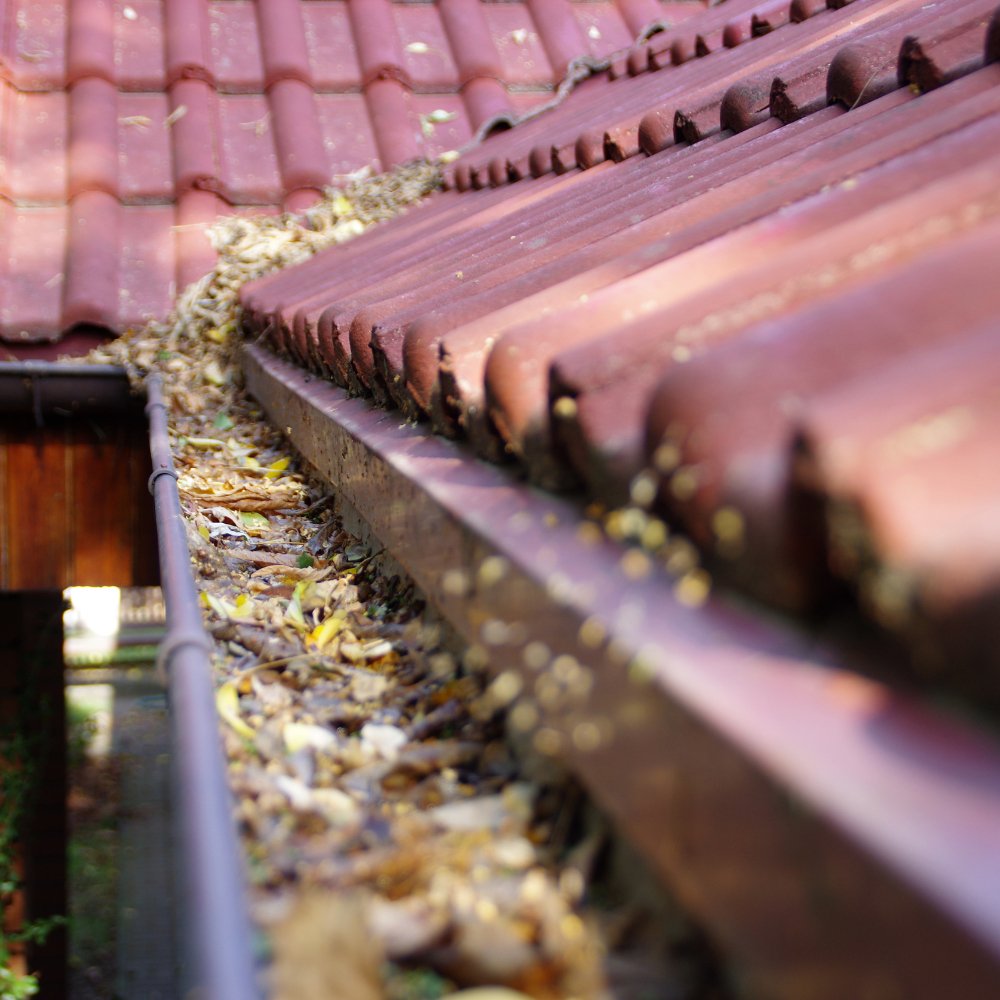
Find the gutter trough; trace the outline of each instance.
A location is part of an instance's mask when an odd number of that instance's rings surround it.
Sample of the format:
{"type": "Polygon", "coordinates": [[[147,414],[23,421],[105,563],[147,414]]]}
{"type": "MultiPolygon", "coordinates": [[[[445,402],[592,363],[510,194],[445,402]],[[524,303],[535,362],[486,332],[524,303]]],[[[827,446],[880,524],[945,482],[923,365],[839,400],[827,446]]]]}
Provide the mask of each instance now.
{"type": "Polygon", "coordinates": [[[0,414],[31,412],[39,425],[48,413],[66,416],[92,412],[125,409],[136,405],[136,397],[131,393],[124,370],[119,367],[37,361],[0,362],[0,414]]]}
{"type": "Polygon", "coordinates": [[[683,606],[662,572],[638,573],[621,546],[587,533],[578,508],[529,487],[444,441],[251,344],[242,358],[248,390],[312,465],[364,519],[429,600],[495,672],[516,676],[524,711],[538,714],[535,747],[557,756],[578,776],[624,837],[722,947],[740,995],[796,998],[998,996],[1000,988],[1000,747],[990,734],[853,669],[808,635],[713,597],[701,607],[683,606]]]}
{"type": "MultiPolygon", "coordinates": [[[[175,867],[182,881],[177,896],[177,918],[184,949],[180,968],[184,996],[218,1000],[252,1000],[260,996],[243,869],[214,700],[211,661],[212,643],[202,627],[168,434],[168,416],[159,375],[147,380],[147,410],[152,471],[148,484],[154,500],[162,591],[166,610],[166,629],[157,658],[168,689],[173,769],[173,811],[178,823],[179,863],[175,867]]],[[[40,428],[51,418],[134,410],[142,403],[131,390],[124,369],[111,366],[30,361],[0,363],[0,414],[31,414],[40,428]]]]}
{"type": "Polygon", "coordinates": [[[181,930],[185,944],[185,995],[222,1000],[252,1000],[260,995],[256,979],[246,890],[214,700],[210,657],[213,646],[202,626],[198,597],[190,571],[190,559],[168,434],[167,410],[160,377],[154,374],[147,383],[152,470],[150,488],[155,504],[162,588],[166,610],[167,630],[157,659],[168,685],[175,782],[175,807],[179,815],[180,848],[184,882],[181,930]]]}

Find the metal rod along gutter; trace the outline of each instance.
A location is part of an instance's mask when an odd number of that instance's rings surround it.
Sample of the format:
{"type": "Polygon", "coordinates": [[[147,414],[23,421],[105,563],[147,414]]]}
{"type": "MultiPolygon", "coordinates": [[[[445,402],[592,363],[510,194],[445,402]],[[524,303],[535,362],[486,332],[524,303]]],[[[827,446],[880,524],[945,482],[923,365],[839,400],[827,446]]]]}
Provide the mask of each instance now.
{"type": "Polygon", "coordinates": [[[811,637],[714,599],[699,608],[682,607],[664,573],[637,574],[620,546],[583,535],[577,509],[475,459],[460,447],[349,396],[331,384],[250,344],[242,356],[248,389],[304,456],[356,511],[457,631],[488,654],[490,670],[514,673],[542,724],[536,735],[574,771],[614,823],[727,953],[743,996],[821,1000],[866,996],[996,998],[1000,993],[1000,753],[995,738],[851,669],[811,637]]]}
{"type": "Polygon", "coordinates": [[[202,626],[198,597],[191,574],[189,551],[168,434],[168,415],[159,375],[150,376],[147,385],[152,470],[149,488],[154,497],[162,584],[168,627],[158,659],[168,682],[176,790],[175,801],[179,814],[186,908],[179,914],[186,937],[188,990],[208,1000],[249,1000],[261,996],[256,978],[246,890],[214,700],[210,658],[212,644],[202,626]]]}

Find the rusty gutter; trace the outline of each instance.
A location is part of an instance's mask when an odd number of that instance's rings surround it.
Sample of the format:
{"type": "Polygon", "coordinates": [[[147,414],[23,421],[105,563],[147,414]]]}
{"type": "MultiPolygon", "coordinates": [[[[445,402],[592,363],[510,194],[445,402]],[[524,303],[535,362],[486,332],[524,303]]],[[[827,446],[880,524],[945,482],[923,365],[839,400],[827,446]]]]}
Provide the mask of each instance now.
{"type": "Polygon", "coordinates": [[[202,626],[198,597],[191,573],[189,551],[168,434],[168,415],[159,375],[149,378],[147,388],[152,470],[149,489],[154,496],[162,588],[166,611],[167,630],[160,648],[159,663],[168,683],[175,788],[174,803],[179,815],[180,845],[184,879],[179,917],[185,942],[185,996],[197,995],[215,1000],[252,1000],[260,995],[256,977],[246,890],[214,701],[210,656],[213,646],[202,626]]]}
{"type": "Polygon", "coordinates": [[[712,598],[703,608],[682,607],[665,576],[641,575],[613,542],[583,537],[579,512],[570,504],[534,490],[444,441],[251,344],[242,356],[248,389],[306,458],[357,512],[458,632],[489,657],[491,671],[514,671],[542,721],[535,744],[557,750],[632,844],[724,948],[742,995],[840,1000],[843,996],[996,997],[1000,991],[1000,747],[993,736],[844,666],[808,636],[712,598]]]}
{"type": "Polygon", "coordinates": [[[0,362],[0,413],[33,413],[39,425],[48,414],[70,416],[90,412],[125,409],[139,406],[139,400],[131,393],[125,370],[119,367],[72,363],[37,361],[0,362]]]}

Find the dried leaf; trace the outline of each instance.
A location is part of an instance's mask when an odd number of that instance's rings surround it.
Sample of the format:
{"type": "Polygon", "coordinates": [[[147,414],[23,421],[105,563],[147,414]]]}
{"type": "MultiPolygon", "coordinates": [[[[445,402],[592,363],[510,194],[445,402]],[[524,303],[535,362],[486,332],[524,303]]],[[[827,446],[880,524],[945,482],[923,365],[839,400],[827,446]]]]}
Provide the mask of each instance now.
{"type": "Polygon", "coordinates": [[[489,987],[477,987],[447,994],[440,1000],[533,1000],[530,996],[521,992],[503,987],[487,986],[489,987]]]}
{"type": "Polygon", "coordinates": [[[265,534],[270,528],[270,522],[267,517],[260,513],[255,511],[240,511],[240,517],[243,525],[251,535],[258,536],[265,534]]]}
{"type": "Polygon", "coordinates": [[[362,901],[339,893],[316,892],[304,894],[286,919],[272,930],[272,947],[274,956],[273,995],[276,1000],[325,1000],[332,997],[341,997],[353,1000],[382,1000],[381,968],[382,956],[376,941],[369,932],[362,901]]]}
{"type": "Polygon", "coordinates": [[[219,439],[198,437],[189,437],[180,439],[184,444],[198,449],[207,450],[219,449],[225,447],[225,443],[219,439]]]}
{"type": "Polygon", "coordinates": [[[220,717],[241,737],[248,740],[253,740],[255,736],[254,730],[240,717],[238,692],[234,682],[228,681],[219,687],[216,693],[216,706],[220,717]]]}
{"type": "Polygon", "coordinates": [[[367,643],[344,643],[341,647],[341,654],[351,662],[371,662],[387,655],[393,651],[393,646],[389,641],[377,639],[367,643]]]}
{"type": "Polygon", "coordinates": [[[202,378],[208,383],[214,386],[220,387],[226,385],[226,377],[217,361],[213,359],[206,365],[202,371],[202,378]]]}
{"type": "Polygon", "coordinates": [[[390,901],[377,897],[372,900],[368,915],[369,928],[374,937],[381,942],[388,958],[396,961],[411,958],[439,943],[447,931],[450,921],[448,914],[441,909],[420,898],[413,897],[390,901]]]}
{"type": "Polygon", "coordinates": [[[286,749],[291,755],[307,748],[319,751],[330,750],[336,746],[337,740],[334,734],[328,729],[322,726],[304,723],[290,722],[285,725],[282,734],[286,749]]]}
{"type": "Polygon", "coordinates": [[[186,115],[188,110],[186,105],[181,104],[168,115],[164,121],[164,128],[169,128],[186,115]]]}
{"type": "Polygon", "coordinates": [[[191,471],[179,478],[178,487],[182,497],[204,506],[223,505],[234,510],[263,512],[292,509],[300,503],[303,491],[301,484],[286,479],[281,485],[247,480],[237,483],[228,480],[214,481],[191,471]]]}
{"type": "Polygon", "coordinates": [[[321,651],[342,631],[345,626],[344,617],[335,613],[327,618],[311,632],[307,638],[307,645],[321,651]]]}
{"type": "Polygon", "coordinates": [[[399,751],[408,741],[407,734],[397,727],[385,724],[369,723],[362,727],[360,734],[362,745],[377,756],[389,761],[394,760],[398,755],[399,751]]]}
{"type": "Polygon", "coordinates": [[[355,701],[363,704],[378,701],[385,693],[389,687],[389,680],[383,675],[370,672],[359,672],[353,676],[351,686],[351,693],[355,701]]]}

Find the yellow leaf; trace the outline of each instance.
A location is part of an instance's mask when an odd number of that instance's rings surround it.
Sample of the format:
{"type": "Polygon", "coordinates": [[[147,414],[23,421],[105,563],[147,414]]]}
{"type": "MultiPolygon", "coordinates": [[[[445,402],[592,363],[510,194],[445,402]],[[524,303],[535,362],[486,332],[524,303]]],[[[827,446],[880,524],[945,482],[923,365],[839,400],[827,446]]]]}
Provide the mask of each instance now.
{"type": "Polygon", "coordinates": [[[227,619],[232,618],[236,611],[236,607],[229,602],[217,597],[211,593],[203,592],[203,596],[207,602],[208,607],[216,613],[220,618],[227,619]]]}
{"type": "Polygon", "coordinates": [[[202,524],[198,526],[198,531],[202,538],[206,540],[210,540],[210,533],[206,525],[202,524]]]}
{"type": "Polygon", "coordinates": [[[288,468],[291,460],[287,457],[283,457],[268,466],[268,470],[265,474],[266,478],[273,479],[278,478],[282,472],[288,468]]]}
{"type": "Polygon", "coordinates": [[[234,682],[229,681],[223,684],[216,692],[216,706],[220,717],[239,735],[245,739],[252,740],[255,736],[254,730],[240,717],[239,708],[239,696],[234,682]]]}
{"type": "Polygon", "coordinates": [[[343,194],[337,194],[333,200],[332,205],[333,209],[337,216],[345,216],[350,214],[354,210],[351,203],[343,194]]]}
{"type": "Polygon", "coordinates": [[[255,458],[251,456],[247,456],[245,460],[245,467],[250,469],[259,470],[261,467],[259,462],[255,458]]]}
{"type": "Polygon", "coordinates": [[[225,443],[218,439],[213,438],[189,437],[186,440],[187,444],[195,448],[206,450],[225,448],[225,443]]]}
{"type": "Polygon", "coordinates": [[[343,630],[345,623],[344,619],[336,615],[331,615],[311,632],[307,638],[307,642],[321,651],[343,630]]]}
{"type": "Polygon", "coordinates": [[[203,379],[210,384],[217,386],[223,386],[226,382],[226,378],[217,361],[211,360],[204,368],[202,372],[203,379]]]}

